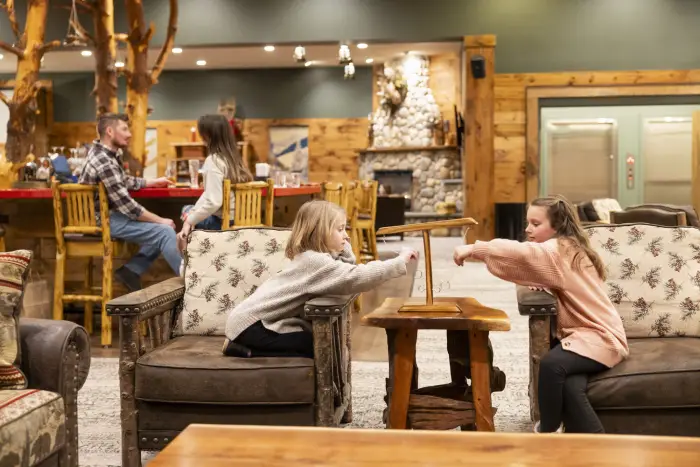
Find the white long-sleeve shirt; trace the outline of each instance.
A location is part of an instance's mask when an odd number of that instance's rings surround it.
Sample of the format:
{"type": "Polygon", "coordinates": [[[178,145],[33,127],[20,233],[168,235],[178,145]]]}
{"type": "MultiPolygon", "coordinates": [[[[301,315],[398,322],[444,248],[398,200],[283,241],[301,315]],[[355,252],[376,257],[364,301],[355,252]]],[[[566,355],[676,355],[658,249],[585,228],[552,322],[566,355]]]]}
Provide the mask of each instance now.
{"type": "MultiPolygon", "coordinates": [[[[187,220],[191,225],[195,225],[212,215],[222,217],[223,195],[223,182],[225,178],[226,166],[223,160],[217,154],[212,154],[207,157],[202,167],[204,191],[194,206],[189,212],[187,216],[187,220]]],[[[234,213],[234,197],[231,193],[231,205],[230,218],[233,219],[234,213]]]]}

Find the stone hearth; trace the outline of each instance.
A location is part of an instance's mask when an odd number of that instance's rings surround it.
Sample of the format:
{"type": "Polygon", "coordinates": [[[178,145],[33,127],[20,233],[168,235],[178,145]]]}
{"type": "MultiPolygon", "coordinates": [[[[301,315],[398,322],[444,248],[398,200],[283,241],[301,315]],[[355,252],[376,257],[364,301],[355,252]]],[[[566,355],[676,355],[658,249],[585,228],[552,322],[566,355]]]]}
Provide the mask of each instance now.
{"type": "Polygon", "coordinates": [[[462,197],[461,160],[458,148],[451,146],[434,146],[436,147],[415,148],[367,149],[360,152],[360,161],[359,174],[361,179],[374,179],[374,170],[412,170],[413,179],[411,197],[412,201],[410,212],[419,213],[437,213],[436,204],[441,203],[455,203],[457,212],[461,214],[463,207],[462,197]]]}

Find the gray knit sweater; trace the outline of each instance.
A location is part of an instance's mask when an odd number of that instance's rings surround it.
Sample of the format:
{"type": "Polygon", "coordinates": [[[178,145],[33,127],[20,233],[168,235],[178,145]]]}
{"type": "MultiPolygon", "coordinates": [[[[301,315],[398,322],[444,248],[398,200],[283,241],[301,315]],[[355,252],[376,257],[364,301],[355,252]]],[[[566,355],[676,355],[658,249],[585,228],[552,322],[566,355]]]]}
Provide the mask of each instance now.
{"type": "Polygon", "coordinates": [[[243,301],[232,310],[227,319],[225,333],[228,339],[233,340],[248,327],[260,320],[267,329],[280,333],[286,333],[311,329],[309,323],[301,317],[305,302],[316,297],[326,295],[345,295],[369,291],[390,279],[404,275],[407,271],[404,259],[400,256],[384,261],[377,261],[356,265],[354,256],[347,242],[345,249],[336,259],[331,254],[308,251],[298,255],[290,262],[287,268],[265,281],[252,295],[243,301]]]}

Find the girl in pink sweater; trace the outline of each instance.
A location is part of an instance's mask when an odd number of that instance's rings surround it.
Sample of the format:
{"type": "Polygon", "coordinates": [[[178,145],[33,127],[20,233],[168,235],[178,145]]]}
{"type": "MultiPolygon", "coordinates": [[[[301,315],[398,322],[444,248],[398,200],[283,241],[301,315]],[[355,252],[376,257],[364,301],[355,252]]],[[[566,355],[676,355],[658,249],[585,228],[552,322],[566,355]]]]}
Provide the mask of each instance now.
{"type": "Polygon", "coordinates": [[[582,228],[571,204],[562,195],[534,200],[527,211],[527,243],[500,239],[456,247],[453,260],[459,265],[469,258],[484,262],[491,273],[500,278],[523,285],[549,289],[558,300],[557,333],[558,343],[541,359],[538,386],[538,398],[540,410],[540,420],[534,428],[539,432],[561,431],[562,421],[566,420],[566,430],[570,432],[603,433],[603,428],[587,397],[586,392],[589,375],[611,368],[627,357],[629,351],[621,319],[606,293],[605,282],[605,267],[597,253],[591,248],[589,240],[582,228]]]}

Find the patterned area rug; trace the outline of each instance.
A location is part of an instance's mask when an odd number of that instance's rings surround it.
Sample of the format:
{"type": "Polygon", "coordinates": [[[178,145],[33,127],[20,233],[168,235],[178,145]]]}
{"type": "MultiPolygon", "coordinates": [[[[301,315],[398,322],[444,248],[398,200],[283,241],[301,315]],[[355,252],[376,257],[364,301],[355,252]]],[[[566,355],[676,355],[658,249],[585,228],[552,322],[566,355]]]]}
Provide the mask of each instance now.
{"type": "MultiPolygon", "coordinates": [[[[529,405],[527,393],[528,371],[528,346],[527,319],[518,315],[514,285],[496,279],[480,264],[468,264],[459,269],[451,262],[452,250],[458,239],[440,239],[433,242],[433,269],[435,281],[444,283],[441,295],[473,296],[485,305],[505,310],[511,318],[511,332],[491,333],[495,356],[494,363],[508,375],[505,391],[494,394],[493,403],[498,409],[495,421],[497,431],[516,432],[530,431],[532,425],[529,419],[529,405]]],[[[79,394],[80,466],[121,466],[121,442],[119,412],[118,362],[116,358],[94,358],[87,382],[79,394]]],[[[353,419],[352,428],[383,429],[381,417],[384,406],[385,379],[388,369],[387,362],[353,362],[353,419]]],[[[419,368],[420,387],[450,382],[444,331],[420,331],[418,342],[417,357],[419,368]]],[[[396,242],[380,245],[380,249],[396,249],[408,244],[420,250],[420,241],[408,238],[405,242],[396,242]]],[[[418,278],[415,285],[414,296],[420,296],[423,284],[418,278]]],[[[142,453],[144,463],[153,458],[156,453],[142,453]]]]}

